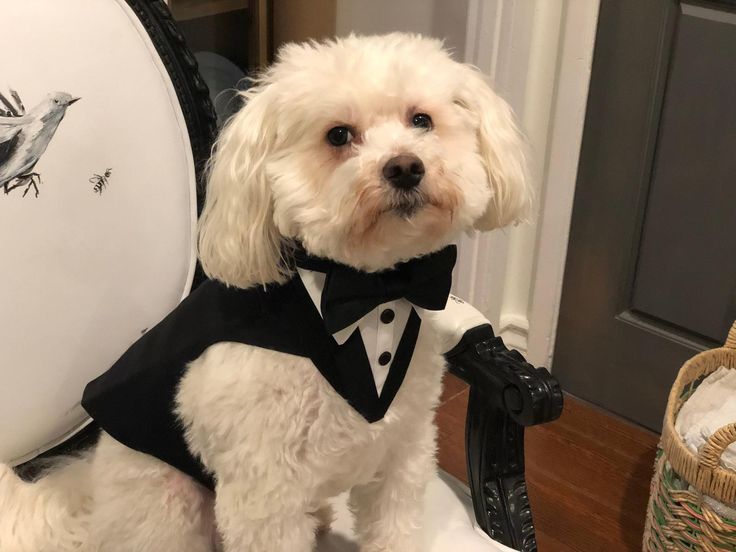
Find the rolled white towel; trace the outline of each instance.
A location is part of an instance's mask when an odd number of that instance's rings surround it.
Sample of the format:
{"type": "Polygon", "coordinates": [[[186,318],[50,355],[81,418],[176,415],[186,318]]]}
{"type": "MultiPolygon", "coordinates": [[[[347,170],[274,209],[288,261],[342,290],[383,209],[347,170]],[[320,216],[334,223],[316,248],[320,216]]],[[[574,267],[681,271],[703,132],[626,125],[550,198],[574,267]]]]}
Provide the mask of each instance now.
{"type": "MultiPolygon", "coordinates": [[[[682,437],[686,444],[693,452],[697,453],[711,435],[724,426],[736,422],[736,370],[721,367],[706,378],[683,405],[677,417],[675,428],[682,437]]],[[[729,446],[723,455],[721,463],[725,467],[736,470],[736,444],[729,446]]]]}
{"type": "MultiPolygon", "coordinates": [[[[721,367],[704,379],[694,392],[683,405],[676,419],[675,427],[690,450],[697,454],[710,436],[722,427],[736,422],[736,370],[721,367]]],[[[717,512],[721,515],[736,520],[736,505],[725,505],[710,497],[706,497],[706,502],[717,512]]],[[[721,458],[721,466],[736,471],[736,444],[732,444],[724,452],[721,458]]]]}

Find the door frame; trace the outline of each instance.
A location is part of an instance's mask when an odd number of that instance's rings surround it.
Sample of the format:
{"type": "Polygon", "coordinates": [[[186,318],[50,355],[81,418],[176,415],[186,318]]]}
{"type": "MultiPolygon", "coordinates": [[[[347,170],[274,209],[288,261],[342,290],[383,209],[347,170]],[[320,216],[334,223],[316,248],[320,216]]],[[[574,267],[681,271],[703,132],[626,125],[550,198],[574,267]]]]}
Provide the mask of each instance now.
{"type": "Polygon", "coordinates": [[[573,201],[586,107],[599,7],[599,0],[546,0],[542,3],[525,0],[470,0],[468,12],[466,61],[478,67],[492,79],[498,92],[512,105],[530,140],[532,173],[537,198],[532,222],[502,231],[461,239],[455,291],[481,309],[508,344],[526,354],[532,363],[550,366],[553,355],[573,201]]]}

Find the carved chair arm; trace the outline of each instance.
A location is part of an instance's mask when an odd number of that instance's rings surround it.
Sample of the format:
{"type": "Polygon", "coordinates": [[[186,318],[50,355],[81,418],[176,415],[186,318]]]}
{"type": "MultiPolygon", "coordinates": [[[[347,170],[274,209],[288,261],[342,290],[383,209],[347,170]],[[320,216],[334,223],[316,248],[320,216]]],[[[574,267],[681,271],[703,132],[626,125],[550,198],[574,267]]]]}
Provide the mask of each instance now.
{"type": "Polygon", "coordinates": [[[500,337],[495,337],[490,324],[481,324],[465,331],[459,343],[445,354],[451,372],[471,385],[466,427],[466,444],[468,477],[477,524],[493,539],[505,545],[523,552],[532,552],[537,550],[532,518],[526,487],[524,461],[524,427],[554,420],[562,413],[563,398],[558,382],[546,369],[532,367],[518,351],[509,351],[500,337]]]}

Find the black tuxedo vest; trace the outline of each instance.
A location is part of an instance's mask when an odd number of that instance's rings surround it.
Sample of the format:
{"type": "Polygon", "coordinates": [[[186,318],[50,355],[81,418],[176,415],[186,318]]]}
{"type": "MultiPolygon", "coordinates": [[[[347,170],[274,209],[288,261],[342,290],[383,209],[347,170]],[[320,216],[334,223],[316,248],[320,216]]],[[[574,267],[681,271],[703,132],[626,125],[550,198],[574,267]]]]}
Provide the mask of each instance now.
{"type": "MultiPolygon", "coordinates": [[[[214,488],[212,476],[189,450],[184,437],[183,425],[174,412],[177,388],[189,362],[198,358],[209,346],[221,342],[237,342],[308,358],[332,387],[359,413],[370,423],[382,419],[401,385],[413,353],[422,320],[412,309],[380,395],[376,390],[369,361],[358,329],[340,346],[328,331],[318,311],[299,277],[295,276],[285,284],[245,289],[233,288],[212,280],[203,283],[177,306],[175,310],[133,344],[109,370],[89,383],[84,390],[82,405],[92,418],[111,436],[132,449],[152,455],[193,477],[207,487],[214,488]]],[[[451,253],[454,264],[454,246],[451,253]]]]}

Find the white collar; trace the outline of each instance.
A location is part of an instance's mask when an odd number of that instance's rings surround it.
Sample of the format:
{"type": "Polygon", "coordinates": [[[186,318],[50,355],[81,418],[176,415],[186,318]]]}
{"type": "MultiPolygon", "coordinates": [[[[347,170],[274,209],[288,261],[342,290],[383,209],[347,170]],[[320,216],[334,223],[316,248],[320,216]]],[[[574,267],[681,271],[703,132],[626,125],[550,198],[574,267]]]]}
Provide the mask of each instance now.
{"type": "MultiPolygon", "coordinates": [[[[326,274],[316,271],[309,270],[301,268],[297,268],[298,273],[310,297],[321,316],[321,298],[326,278],[326,274]]],[[[358,326],[360,321],[357,321],[332,335],[340,346],[348,339],[358,326]]]]}

